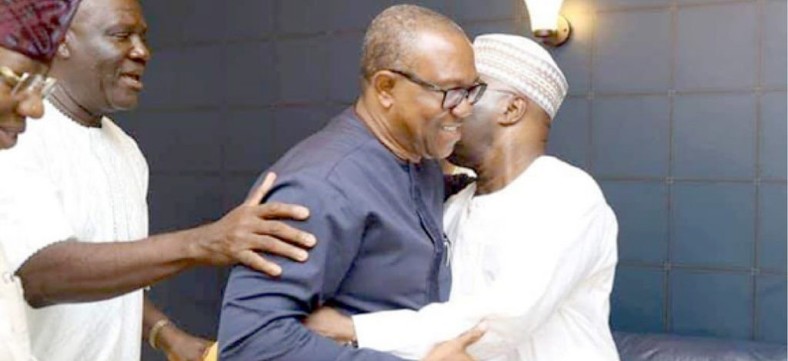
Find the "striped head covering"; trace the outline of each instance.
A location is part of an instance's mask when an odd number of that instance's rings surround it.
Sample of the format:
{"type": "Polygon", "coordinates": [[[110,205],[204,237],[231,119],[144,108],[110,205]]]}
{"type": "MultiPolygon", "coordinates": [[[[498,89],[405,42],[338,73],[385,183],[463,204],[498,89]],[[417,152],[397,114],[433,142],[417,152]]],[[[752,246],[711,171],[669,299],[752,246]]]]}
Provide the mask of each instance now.
{"type": "Polygon", "coordinates": [[[63,39],[79,4],[80,0],[0,0],[0,46],[18,52],[36,60],[48,63],[53,59],[60,43],[63,39]]]}
{"type": "Polygon", "coordinates": [[[510,86],[539,105],[553,119],[566,95],[568,88],[568,84],[564,75],[548,52],[535,42],[525,37],[505,34],[485,34],[475,38],[474,45],[475,57],[477,70],[480,75],[494,79],[510,86]]]}

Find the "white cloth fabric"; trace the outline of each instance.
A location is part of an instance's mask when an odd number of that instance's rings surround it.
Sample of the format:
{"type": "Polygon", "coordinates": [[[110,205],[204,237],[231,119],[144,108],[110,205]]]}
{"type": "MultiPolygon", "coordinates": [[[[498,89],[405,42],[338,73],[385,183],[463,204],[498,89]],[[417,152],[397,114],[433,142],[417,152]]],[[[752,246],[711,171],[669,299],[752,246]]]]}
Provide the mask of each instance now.
{"type": "Polygon", "coordinates": [[[359,346],[390,352],[409,359],[420,359],[437,343],[453,338],[484,320],[489,330],[480,341],[468,349],[477,360],[516,361],[565,361],[569,360],[618,361],[618,356],[608,324],[609,302],[617,259],[617,221],[596,182],[583,171],[552,157],[542,156],[505,188],[487,195],[475,196],[475,185],[470,186],[448,200],[445,209],[444,228],[453,245],[452,266],[453,284],[449,302],[429,305],[418,311],[398,310],[353,316],[359,346]]]}
{"type": "Polygon", "coordinates": [[[480,74],[503,82],[513,87],[519,92],[534,101],[554,119],[556,114],[568,91],[568,83],[563,73],[548,52],[533,40],[520,36],[505,34],[486,34],[476,37],[473,43],[477,70],[480,74]]]}
{"type": "MultiPolygon", "coordinates": [[[[16,147],[0,153],[0,169],[4,170],[0,182],[0,242],[6,251],[11,270],[15,271],[36,252],[50,244],[72,238],[86,242],[108,242],[134,240],[146,237],[148,230],[148,214],[146,196],[148,185],[148,166],[136,143],[109,119],[104,117],[101,128],[89,128],[77,124],[47,102],[43,119],[29,122],[27,131],[21,136],[16,147]]],[[[40,360],[138,361],[140,357],[142,309],[142,291],[135,291],[126,295],[99,302],[57,305],[35,310],[27,308],[33,353],[40,360]]]]}
{"type": "Polygon", "coordinates": [[[29,337],[24,307],[25,307],[21,283],[17,277],[14,277],[8,267],[4,253],[3,248],[0,246],[0,297],[0,360],[7,361],[34,361],[30,348],[29,337]]]}

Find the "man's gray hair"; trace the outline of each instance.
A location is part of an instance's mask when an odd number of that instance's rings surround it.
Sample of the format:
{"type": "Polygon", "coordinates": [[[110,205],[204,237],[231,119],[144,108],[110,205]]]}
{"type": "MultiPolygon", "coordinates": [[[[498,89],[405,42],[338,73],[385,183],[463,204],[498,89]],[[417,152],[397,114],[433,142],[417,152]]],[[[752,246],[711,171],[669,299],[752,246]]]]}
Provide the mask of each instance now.
{"type": "Polygon", "coordinates": [[[446,30],[459,32],[464,35],[463,30],[453,21],[444,15],[423,7],[414,5],[396,5],[388,8],[375,17],[372,21],[366,32],[362,49],[361,72],[364,79],[368,79],[376,72],[387,69],[408,70],[411,66],[413,55],[413,44],[421,31],[428,30],[446,30]]]}

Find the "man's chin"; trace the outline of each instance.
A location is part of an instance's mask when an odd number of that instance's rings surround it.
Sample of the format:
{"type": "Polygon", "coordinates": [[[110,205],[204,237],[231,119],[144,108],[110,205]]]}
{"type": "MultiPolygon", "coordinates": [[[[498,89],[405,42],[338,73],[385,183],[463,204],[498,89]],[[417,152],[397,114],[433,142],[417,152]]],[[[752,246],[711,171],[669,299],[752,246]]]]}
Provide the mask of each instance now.
{"type": "Polygon", "coordinates": [[[449,144],[445,144],[439,147],[434,148],[430,155],[432,159],[436,159],[441,160],[446,159],[452,155],[455,149],[457,143],[456,141],[449,144]]]}
{"type": "Polygon", "coordinates": [[[435,152],[431,154],[428,154],[425,158],[429,159],[438,160],[444,160],[451,155],[451,150],[448,151],[440,152],[435,152]]]}
{"type": "Polygon", "coordinates": [[[114,112],[129,111],[134,109],[138,106],[139,102],[139,96],[128,96],[126,97],[121,97],[114,99],[111,103],[111,111],[114,112]]]}
{"type": "Polygon", "coordinates": [[[4,132],[0,129],[0,151],[11,148],[15,146],[18,140],[18,134],[11,134],[4,132]]]}
{"type": "Polygon", "coordinates": [[[465,157],[461,156],[457,151],[455,148],[455,151],[450,154],[446,159],[452,164],[456,166],[462,167],[469,168],[470,166],[469,162],[467,162],[465,157]]]}

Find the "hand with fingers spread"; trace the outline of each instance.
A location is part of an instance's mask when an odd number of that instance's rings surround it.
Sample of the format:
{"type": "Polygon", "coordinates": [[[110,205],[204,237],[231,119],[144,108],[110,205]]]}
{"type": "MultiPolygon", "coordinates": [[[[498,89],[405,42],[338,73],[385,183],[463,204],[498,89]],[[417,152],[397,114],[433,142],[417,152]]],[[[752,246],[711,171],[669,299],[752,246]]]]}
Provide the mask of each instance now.
{"type": "Polygon", "coordinates": [[[221,219],[202,228],[208,233],[208,237],[202,237],[195,245],[202,263],[214,265],[227,265],[239,263],[272,276],[281,275],[281,267],[262,256],[261,252],[282,256],[303,262],[309,257],[306,249],[313,247],[316,242],[315,236],[290,226],[280,220],[286,219],[295,220],[306,220],[309,216],[309,210],[301,206],[281,203],[260,203],[274,184],[277,175],[269,172],[260,186],[255,189],[242,204],[227,214],[221,219]]]}

